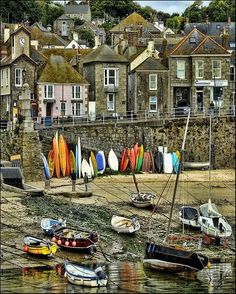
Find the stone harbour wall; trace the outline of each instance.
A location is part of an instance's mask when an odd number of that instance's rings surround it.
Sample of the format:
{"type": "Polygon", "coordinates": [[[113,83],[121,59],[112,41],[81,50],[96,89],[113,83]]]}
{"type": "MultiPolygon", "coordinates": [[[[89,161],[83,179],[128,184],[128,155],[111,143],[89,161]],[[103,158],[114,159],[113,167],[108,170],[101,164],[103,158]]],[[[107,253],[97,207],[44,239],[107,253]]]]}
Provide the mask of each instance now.
{"type": "MultiPolygon", "coordinates": [[[[130,147],[136,142],[140,144],[144,144],[145,151],[150,151],[155,152],[159,146],[166,146],[169,153],[181,149],[186,123],[186,118],[184,119],[176,119],[160,121],[152,121],[134,122],[128,124],[124,122],[116,123],[110,123],[64,127],[65,130],[59,129],[59,133],[62,133],[67,140],[70,149],[74,151],[78,136],[81,136],[82,154],[88,159],[90,149],[95,151],[104,150],[106,157],[111,147],[115,151],[118,157],[120,157],[124,147],[130,147]]],[[[212,118],[212,130],[211,134],[212,138],[212,163],[215,168],[235,168],[235,122],[234,118],[212,118]]],[[[209,128],[209,118],[196,119],[191,117],[189,124],[185,146],[185,161],[205,162],[209,160],[209,139],[210,135],[209,128]]],[[[40,140],[42,143],[42,148],[45,155],[52,149],[52,139],[55,134],[56,129],[40,130],[40,140]]]]}

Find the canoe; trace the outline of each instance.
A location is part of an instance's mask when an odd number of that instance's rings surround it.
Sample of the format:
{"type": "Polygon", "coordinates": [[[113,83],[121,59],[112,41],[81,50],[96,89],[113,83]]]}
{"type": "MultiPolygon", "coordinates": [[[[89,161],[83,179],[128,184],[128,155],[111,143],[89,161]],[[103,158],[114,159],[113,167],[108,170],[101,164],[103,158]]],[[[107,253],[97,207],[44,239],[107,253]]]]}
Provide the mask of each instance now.
{"type": "Polygon", "coordinates": [[[151,159],[150,152],[144,152],[143,161],[142,168],[142,172],[150,172],[151,168],[151,159]]]}
{"type": "Polygon", "coordinates": [[[109,166],[112,171],[118,171],[119,169],[119,162],[117,157],[113,149],[110,149],[108,156],[108,164],[109,166]]]}
{"type": "Polygon", "coordinates": [[[83,178],[85,174],[85,171],[87,175],[89,179],[90,178],[92,177],[91,168],[88,162],[85,158],[83,158],[81,166],[82,176],[83,178]]]}
{"type": "Polygon", "coordinates": [[[78,172],[77,177],[80,178],[81,176],[81,164],[82,160],[81,151],[81,141],[79,136],[78,138],[78,172]]]}
{"type": "Polygon", "coordinates": [[[75,158],[76,173],[76,178],[78,178],[78,161],[79,163],[78,154],[78,145],[76,145],[75,158]]]}
{"type": "Polygon", "coordinates": [[[97,164],[95,155],[94,154],[92,150],[90,153],[90,155],[93,167],[94,173],[95,178],[98,174],[97,164]]]}
{"type": "Polygon", "coordinates": [[[105,170],[106,166],[105,156],[103,151],[98,151],[97,155],[96,156],[96,160],[98,172],[99,174],[103,174],[105,170]]]}
{"type": "Polygon", "coordinates": [[[163,156],[163,169],[164,173],[168,173],[169,174],[173,172],[172,156],[171,153],[164,153],[163,156]]]}
{"type": "Polygon", "coordinates": [[[119,233],[133,233],[139,230],[140,228],[140,224],[136,218],[131,219],[119,216],[113,215],[111,221],[111,225],[113,229],[114,230],[119,233]]]}
{"type": "Polygon", "coordinates": [[[158,173],[162,173],[163,171],[163,153],[159,151],[158,150],[155,154],[154,159],[155,168],[158,173]]]}
{"type": "Polygon", "coordinates": [[[54,173],[54,154],[53,150],[50,150],[48,154],[48,164],[50,173],[50,177],[52,178],[54,173]]]}
{"type": "Polygon", "coordinates": [[[89,163],[91,171],[91,176],[94,177],[94,171],[92,162],[91,157],[90,155],[89,159],[89,163]]]}
{"type": "Polygon", "coordinates": [[[43,218],[41,221],[41,228],[43,231],[45,235],[52,237],[56,228],[62,227],[66,227],[66,220],[64,220],[64,221],[60,219],[58,220],[47,218],[43,218]]]}
{"type": "Polygon", "coordinates": [[[131,148],[130,153],[130,158],[129,163],[130,161],[130,167],[133,172],[135,171],[136,163],[136,159],[135,152],[134,148],[131,148]]]}
{"type": "Polygon", "coordinates": [[[62,135],[60,135],[59,140],[59,155],[60,165],[61,171],[63,176],[65,177],[66,169],[66,152],[65,141],[62,135]]]}
{"type": "Polygon", "coordinates": [[[56,135],[53,139],[53,147],[54,161],[54,165],[55,173],[58,178],[60,177],[60,167],[59,156],[59,152],[58,145],[56,137],[57,139],[56,135]]]}
{"type": "Polygon", "coordinates": [[[41,153],[41,157],[43,161],[43,163],[45,175],[46,180],[49,180],[50,178],[50,173],[48,163],[46,158],[43,153],[41,153]]]}
{"type": "Polygon", "coordinates": [[[172,155],[172,163],[174,172],[177,174],[179,166],[179,160],[176,154],[176,152],[173,152],[172,155]]]}
{"type": "Polygon", "coordinates": [[[103,270],[101,266],[98,267],[94,270],[81,265],[76,264],[65,261],[64,264],[65,271],[65,275],[70,283],[81,286],[94,287],[99,287],[106,286],[107,284],[107,277],[103,270]]]}
{"type": "Polygon", "coordinates": [[[123,152],[122,153],[122,157],[120,165],[120,169],[123,173],[126,170],[129,162],[130,153],[130,149],[128,148],[124,148],[123,152]]]}
{"type": "Polygon", "coordinates": [[[28,253],[29,254],[34,255],[40,257],[49,257],[55,254],[58,248],[56,244],[54,244],[51,242],[50,241],[35,237],[28,235],[26,235],[23,239],[23,243],[24,243],[23,247],[23,251],[28,253]]]}
{"type": "Polygon", "coordinates": [[[75,158],[74,153],[71,149],[70,151],[70,170],[71,174],[74,174],[76,171],[75,158]]]}
{"type": "Polygon", "coordinates": [[[140,171],[142,166],[144,153],[144,149],[143,144],[139,147],[139,151],[136,164],[136,171],[138,172],[140,171]]]}
{"type": "Polygon", "coordinates": [[[153,204],[153,200],[156,196],[156,195],[151,193],[147,193],[139,192],[141,193],[133,192],[131,194],[131,201],[133,205],[139,208],[149,207],[149,206],[153,204]]]}
{"type": "Polygon", "coordinates": [[[55,242],[61,248],[75,251],[78,250],[82,251],[86,250],[86,251],[90,250],[90,253],[94,252],[95,248],[99,238],[97,232],[95,231],[91,231],[81,228],[76,229],[72,228],[62,228],[64,227],[54,230],[54,235],[51,242],[55,242]]]}
{"type": "Polygon", "coordinates": [[[65,139],[65,143],[66,157],[66,173],[65,171],[66,176],[70,176],[71,172],[70,163],[70,153],[68,145],[65,139]]]}

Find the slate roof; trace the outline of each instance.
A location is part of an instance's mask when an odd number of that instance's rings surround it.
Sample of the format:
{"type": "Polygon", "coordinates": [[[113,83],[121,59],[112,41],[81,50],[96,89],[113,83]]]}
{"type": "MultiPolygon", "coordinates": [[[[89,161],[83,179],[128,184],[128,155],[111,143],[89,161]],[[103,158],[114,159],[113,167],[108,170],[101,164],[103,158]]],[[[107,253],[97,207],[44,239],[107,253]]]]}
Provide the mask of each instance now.
{"type": "Polygon", "coordinates": [[[59,55],[63,57],[68,62],[69,62],[79,53],[82,57],[85,56],[91,52],[92,50],[91,48],[85,49],[79,49],[79,51],[76,49],[69,48],[65,49],[59,48],[49,48],[51,49],[46,49],[42,50],[43,53],[46,58],[48,58],[52,55],[59,55]]]}
{"type": "Polygon", "coordinates": [[[141,64],[136,68],[136,71],[141,70],[146,70],[151,71],[151,70],[155,71],[162,70],[168,70],[168,68],[161,63],[160,59],[152,58],[154,57],[150,57],[148,58],[141,64]]]}
{"type": "Polygon", "coordinates": [[[126,63],[128,62],[126,58],[115,52],[107,45],[105,44],[103,44],[91,52],[83,58],[83,63],[101,62],[120,63],[126,63]]]}
{"type": "Polygon", "coordinates": [[[68,5],[65,5],[64,10],[65,14],[85,14],[89,13],[89,7],[90,9],[89,5],[83,4],[77,5],[79,4],[73,5],[75,4],[70,5],[66,4],[68,5]]]}
{"type": "Polygon", "coordinates": [[[42,32],[47,32],[48,31],[47,28],[46,28],[41,24],[43,23],[37,22],[36,22],[30,26],[31,28],[35,27],[39,28],[42,32]]]}
{"type": "Polygon", "coordinates": [[[47,82],[54,83],[58,83],[62,84],[71,83],[88,84],[88,83],[79,72],[78,72],[61,56],[55,55],[51,55],[40,76],[38,80],[38,82],[43,83],[49,83],[47,82]]]}
{"type": "Polygon", "coordinates": [[[211,37],[207,36],[202,33],[196,28],[195,28],[186,36],[175,46],[170,54],[171,55],[182,55],[203,54],[209,54],[213,55],[222,54],[230,54],[227,50],[213,39],[211,37]]]}
{"type": "Polygon", "coordinates": [[[110,30],[110,32],[120,32],[124,31],[126,27],[128,27],[132,25],[142,25],[143,28],[147,28],[150,31],[155,32],[159,32],[159,30],[152,24],[146,20],[139,14],[135,12],[134,12],[131,14],[110,30]]]}
{"type": "Polygon", "coordinates": [[[11,56],[7,56],[6,58],[1,59],[1,67],[7,66],[15,62],[21,58],[25,59],[31,63],[35,65],[38,63],[30,57],[25,54],[22,54],[20,55],[14,59],[11,58],[11,56]]]}
{"type": "Polygon", "coordinates": [[[32,28],[31,29],[31,39],[34,40],[38,40],[39,44],[42,45],[48,45],[61,46],[65,46],[69,43],[56,34],[48,31],[46,32],[42,32],[39,28],[35,27],[34,27],[32,28]]]}
{"type": "Polygon", "coordinates": [[[186,23],[185,26],[184,30],[185,34],[188,34],[193,28],[197,28],[200,31],[206,35],[212,36],[216,36],[221,34],[222,30],[222,28],[226,27],[228,29],[230,36],[231,34],[235,36],[235,22],[229,22],[231,23],[225,22],[211,22],[209,23],[186,23]]]}
{"type": "Polygon", "coordinates": [[[65,14],[62,14],[61,16],[56,19],[59,20],[72,20],[72,18],[71,18],[65,14]]]}

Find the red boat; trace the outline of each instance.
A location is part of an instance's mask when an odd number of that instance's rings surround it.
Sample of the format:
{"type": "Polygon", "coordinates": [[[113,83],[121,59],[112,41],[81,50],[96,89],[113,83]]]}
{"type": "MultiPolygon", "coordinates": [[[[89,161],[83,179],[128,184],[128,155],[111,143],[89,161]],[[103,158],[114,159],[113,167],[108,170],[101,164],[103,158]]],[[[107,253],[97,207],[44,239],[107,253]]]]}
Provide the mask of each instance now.
{"type": "Polygon", "coordinates": [[[81,228],[82,229],[66,228],[60,227],[54,231],[54,235],[52,239],[53,243],[54,242],[60,247],[64,249],[75,250],[89,250],[91,254],[92,253],[97,250],[96,249],[96,242],[97,244],[99,238],[97,232],[95,231],[91,231],[81,228]]]}

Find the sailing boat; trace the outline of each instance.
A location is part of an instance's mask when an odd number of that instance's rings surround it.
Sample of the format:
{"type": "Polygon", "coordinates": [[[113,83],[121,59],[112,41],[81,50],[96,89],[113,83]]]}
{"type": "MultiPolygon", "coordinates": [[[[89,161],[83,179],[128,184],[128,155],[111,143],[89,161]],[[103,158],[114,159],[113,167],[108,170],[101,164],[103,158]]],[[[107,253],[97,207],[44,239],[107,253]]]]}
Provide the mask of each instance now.
{"type": "MultiPolygon", "coordinates": [[[[203,269],[209,264],[209,260],[207,256],[194,252],[183,247],[171,245],[167,243],[168,236],[170,231],[170,227],[172,219],[173,208],[175,203],[175,199],[179,177],[181,170],[181,165],[183,156],[182,155],[180,161],[175,183],[172,201],[168,226],[165,239],[163,243],[156,244],[158,243],[146,242],[145,255],[143,262],[144,266],[159,270],[166,271],[174,273],[185,272],[189,272],[194,273],[203,269]]],[[[190,111],[187,120],[185,132],[181,150],[183,154],[190,115],[190,111]]]]}

